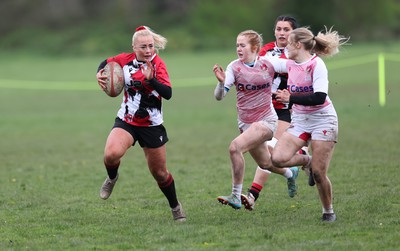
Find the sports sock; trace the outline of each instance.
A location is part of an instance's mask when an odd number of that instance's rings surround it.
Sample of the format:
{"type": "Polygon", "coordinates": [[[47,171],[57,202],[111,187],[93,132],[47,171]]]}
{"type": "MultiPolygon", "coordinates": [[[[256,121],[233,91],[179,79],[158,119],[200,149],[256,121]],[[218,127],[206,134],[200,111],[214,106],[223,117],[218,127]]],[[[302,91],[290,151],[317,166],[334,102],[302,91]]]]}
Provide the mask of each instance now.
{"type": "Polygon", "coordinates": [[[234,194],[237,198],[241,198],[241,195],[243,184],[232,184],[232,194],[234,194]]]}
{"type": "Polygon", "coordinates": [[[158,183],[158,185],[161,190],[166,197],[168,201],[171,208],[175,208],[178,204],[175,187],[174,180],[171,174],[172,173],[169,173],[166,181],[162,183],[158,183]]]}
{"type": "Polygon", "coordinates": [[[105,162],[104,164],[106,168],[107,172],[108,175],[110,179],[115,179],[118,173],[119,165],[120,167],[120,162],[119,162],[115,165],[107,165],[105,162]]]}
{"type": "Polygon", "coordinates": [[[334,213],[333,208],[333,207],[331,204],[328,209],[322,208],[323,214],[330,213],[328,214],[334,213]]]}
{"type": "Polygon", "coordinates": [[[253,182],[251,187],[249,191],[254,197],[256,202],[257,198],[258,200],[259,194],[263,188],[263,186],[254,182],[253,182]]]}
{"type": "Polygon", "coordinates": [[[293,176],[292,170],[289,168],[285,168],[285,173],[283,175],[285,176],[283,177],[290,178],[293,176]]]}

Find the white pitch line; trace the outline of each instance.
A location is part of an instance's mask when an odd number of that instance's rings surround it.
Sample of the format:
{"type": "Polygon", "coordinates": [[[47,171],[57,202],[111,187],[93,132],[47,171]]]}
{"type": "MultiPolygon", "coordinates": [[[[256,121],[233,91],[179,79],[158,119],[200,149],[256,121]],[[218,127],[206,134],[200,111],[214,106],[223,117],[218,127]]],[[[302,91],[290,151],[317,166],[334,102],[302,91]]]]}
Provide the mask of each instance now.
{"type": "MultiPolygon", "coordinates": [[[[39,90],[95,90],[99,90],[100,88],[95,81],[50,81],[26,80],[4,79],[0,79],[0,88],[16,89],[39,90]]],[[[214,86],[217,82],[214,77],[203,77],[201,78],[196,78],[178,79],[172,80],[172,88],[179,87],[189,87],[210,86],[214,86]]]]}
{"type": "MultiPolygon", "coordinates": [[[[4,79],[0,79],[0,88],[16,89],[39,90],[87,90],[91,91],[100,89],[96,82],[97,81],[52,81],[46,80],[42,81],[36,80],[26,80],[4,79]]],[[[378,62],[378,54],[371,54],[369,55],[339,60],[333,60],[326,63],[329,70],[334,70],[348,67],[361,65],[369,63],[378,62]]],[[[187,87],[191,87],[212,86],[216,85],[217,81],[211,72],[209,77],[178,78],[171,79],[173,89],[174,88],[187,87]]],[[[391,61],[400,62],[400,55],[389,54],[385,54],[385,60],[391,61]]]]}

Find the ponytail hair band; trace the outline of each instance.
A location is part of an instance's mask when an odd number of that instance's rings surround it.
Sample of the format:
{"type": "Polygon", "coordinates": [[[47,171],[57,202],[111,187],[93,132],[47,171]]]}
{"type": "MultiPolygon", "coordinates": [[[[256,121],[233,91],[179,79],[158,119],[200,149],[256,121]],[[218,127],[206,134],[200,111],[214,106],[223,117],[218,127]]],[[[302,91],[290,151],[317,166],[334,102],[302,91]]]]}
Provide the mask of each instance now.
{"type": "Polygon", "coordinates": [[[146,30],[146,27],[144,26],[141,26],[137,27],[135,31],[138,32],[136,31],[146,30]]]}

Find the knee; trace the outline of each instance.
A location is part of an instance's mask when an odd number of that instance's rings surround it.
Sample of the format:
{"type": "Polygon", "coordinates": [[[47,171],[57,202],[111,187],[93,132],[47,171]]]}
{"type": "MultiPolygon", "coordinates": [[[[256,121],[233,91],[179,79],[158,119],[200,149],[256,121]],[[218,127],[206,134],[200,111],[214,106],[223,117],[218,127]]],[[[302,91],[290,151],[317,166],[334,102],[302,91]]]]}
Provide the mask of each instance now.
{"type": "Polygon", "coordinates": [[[269,159],[265,159],[261,161],[257,161],[258,166],[262,169],[265,170],[271,171],[272,172],[273,165],[271,161],[271,158],[267,158],[269,159]]]}
{"type": "Polygon", "coordinates": [[[113,148],[108,148],[105,150],[104,157],[104,161],[107,165],[108,164],[112,165],[120,161],[120,157],[121,158],[123,154],[120,153],[120,152],[113,148]]]}
{"type": "Polygon", "coordinates": [[[281,157],[278,153],[274,152],[273,152],[271,156],[272,165],[276,167],[282,167],[282,161],[283,163],[282,155],[281,157]]]}
{"type": "Polygon", "coordinates": [[[326,178],[326,174],[321,173],[319,170],[314,170],[313,168],[313,172],[312,172],[314,180],[315,180],[315,182],[319,184],[323,182],[322,181],[326,178]]]}
{"type": "Polygon", "coordinates": [[[235,154],[240,153],[241,150],[239,145],[236,141],[232,141],[229,147],[229,151],[230,155],[234,155],[235,154]]]}
{"type": "Polygon", "coordinates": [[[156,181],[158,183],[162,183],[166,182],[166,181],[168,178],[168,174],[169,174],[167,170],[159,169],[154,170],[154,168],[151,173],[152,173],[152,175],[156,181]]]}

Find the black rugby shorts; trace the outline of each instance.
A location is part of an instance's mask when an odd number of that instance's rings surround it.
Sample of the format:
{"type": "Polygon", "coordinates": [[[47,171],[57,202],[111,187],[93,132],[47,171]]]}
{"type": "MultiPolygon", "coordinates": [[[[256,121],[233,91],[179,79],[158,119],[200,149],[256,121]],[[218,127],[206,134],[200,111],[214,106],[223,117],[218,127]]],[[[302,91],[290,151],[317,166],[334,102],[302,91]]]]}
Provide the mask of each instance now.
{"type": "Polygon", "coordinates": [[[133,144],[134,146],[137,140],[142,148],[157,148],[162,146],[168,142],[168,138],[166,130],[164,126],[162,125],[148,127],[134,126],[129,124],[117,117],[114,124],[113,128],[121,128],[125,130],[133,136],[134,142],[133,144]]]}

